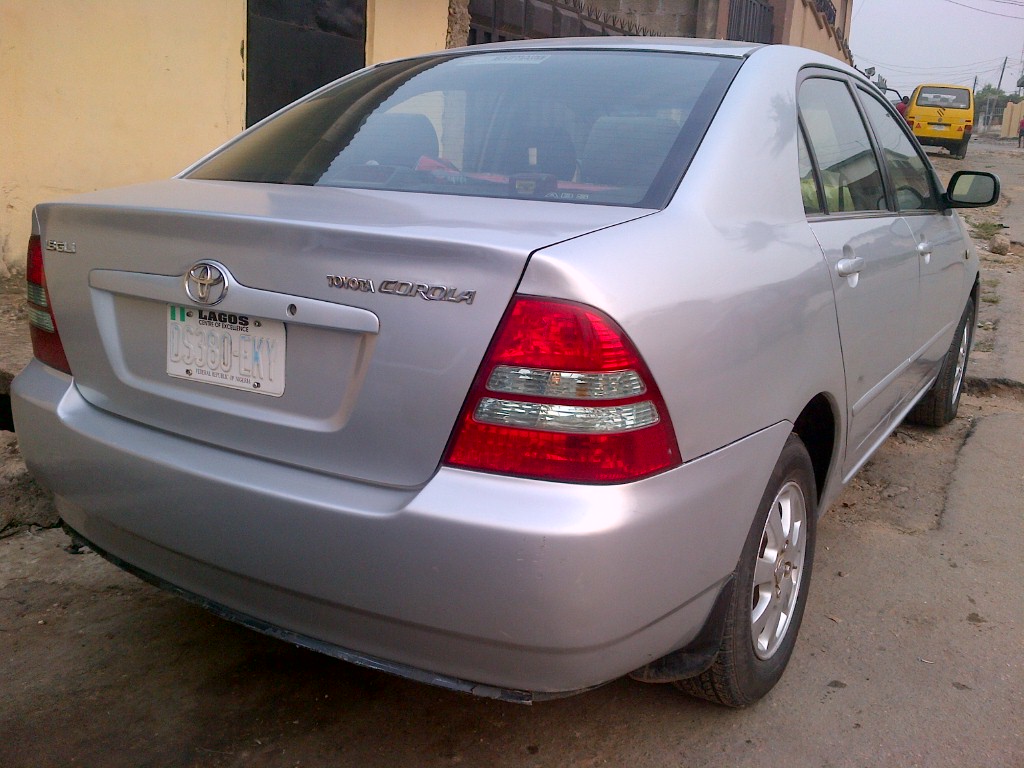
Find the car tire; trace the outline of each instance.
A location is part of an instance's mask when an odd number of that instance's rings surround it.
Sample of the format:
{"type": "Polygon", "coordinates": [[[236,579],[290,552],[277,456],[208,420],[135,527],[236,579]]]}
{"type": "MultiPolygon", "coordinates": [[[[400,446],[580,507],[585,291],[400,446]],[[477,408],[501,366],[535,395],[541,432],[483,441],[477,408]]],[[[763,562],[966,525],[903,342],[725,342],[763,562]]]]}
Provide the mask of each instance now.
{"type": "Polygon", "coordinates": [[[961,396],[976,322],[976,310],[973,298],[969,298],[950,346],[943,359],[938,376],[932,386],[911,411],[907,418],[909,423],[927,426],[939,427],[949,423],[956,417],[961,396]]]}
{"type": "Polygon", "coordinates": [[[953,157],[961,160],[966,157],[967,149],[969,141],[968,139],[964,139],[957,145],[952,153],[953,157]]]}
{"type": "Polygon", "coordinates": [[[675,686],[688,694],[729,707],[744,707],[762,698],[780,680],[792,653],[806,603],[814,551],[817,512],[815,482],[812,464],[804,443],[791,433],[772,473],[746,541],[736,571],[735,585],[726,615],[722,641],[712,666],[698,676],[675,682],[675,686]]]}

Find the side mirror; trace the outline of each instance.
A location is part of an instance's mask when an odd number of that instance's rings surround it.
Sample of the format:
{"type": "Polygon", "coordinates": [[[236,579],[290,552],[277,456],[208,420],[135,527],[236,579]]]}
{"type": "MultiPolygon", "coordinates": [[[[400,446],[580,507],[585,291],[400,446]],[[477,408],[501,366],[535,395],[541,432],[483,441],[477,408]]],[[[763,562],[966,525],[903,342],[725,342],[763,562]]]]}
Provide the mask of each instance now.
{"type": "Polygon", "coordinates": [[[965,208],[984,207],[994,204],[1000,197],[1000,182],[998,177],[993,173],[970,171],[956,171],[950,180],[945,195],[946,206],[953,208],[965,208]]]}

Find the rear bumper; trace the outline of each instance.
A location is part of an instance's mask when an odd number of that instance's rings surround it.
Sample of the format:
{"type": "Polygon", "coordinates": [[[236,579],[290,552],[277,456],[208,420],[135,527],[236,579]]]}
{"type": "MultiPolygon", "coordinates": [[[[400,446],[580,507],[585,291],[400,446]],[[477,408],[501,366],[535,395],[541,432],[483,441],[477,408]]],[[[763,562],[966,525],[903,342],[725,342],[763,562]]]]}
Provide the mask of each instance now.
{"type": "Polygon", "coordinates": [[[944,132],[929,132],[919,133],[915,132],[915,135],[922,146],[935,146],[948,149],[953,149],[959,147],[964,140],[970,141],[971,134],[944,132]]]}
{"type": "Polygon", "coordinates": [[[489,695],[492,689],[550,694],[587,688],[620,676],[690,642],[700,630],[721,587],[734,568],[758,501],[791,426],[781,423],[669,472],[627,486],[591,487],[508,478],[443,468],[420,489],[391,489],[355,483],[189,441],[112,416],[84,401],[68,377],[34,361],[13,383],[12,399],[22,453],[37,480],[54,491],[64,522],[121,564],[247,625],[346,659],[418,679],[489,695]]]}

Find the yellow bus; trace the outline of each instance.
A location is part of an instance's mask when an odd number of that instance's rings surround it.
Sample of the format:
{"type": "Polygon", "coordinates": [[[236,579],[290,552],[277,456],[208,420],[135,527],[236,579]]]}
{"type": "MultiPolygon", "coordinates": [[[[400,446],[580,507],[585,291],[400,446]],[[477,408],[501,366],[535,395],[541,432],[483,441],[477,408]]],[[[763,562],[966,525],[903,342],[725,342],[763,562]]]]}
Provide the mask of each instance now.
{"type": "Polygon", "coordinates": [[[955,85],[933,84],[922,84],[915,88],[904,114],[914,134],[922,145],[944,147],[957,159],[964,159],[973,129],[974,117],[974,96],[971,88],[955,85]]]}

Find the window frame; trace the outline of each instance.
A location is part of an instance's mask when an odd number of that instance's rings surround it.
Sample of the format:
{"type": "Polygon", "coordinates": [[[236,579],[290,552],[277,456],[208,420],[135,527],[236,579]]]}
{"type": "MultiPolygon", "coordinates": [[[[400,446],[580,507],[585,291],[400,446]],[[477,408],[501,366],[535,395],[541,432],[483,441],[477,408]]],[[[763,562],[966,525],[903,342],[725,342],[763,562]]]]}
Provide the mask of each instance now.
{"type": "Polygon", "coordinates": [[[878,142],[855,93],[849,76],[843,72],[822,67],[808,67],[801,70],[796,87],[796,104],[798,121],[807,139],[808,149],[819,186],[823,189],[820,163],[801,111],[800,91],[807,81],[824,79],[840,83],[846,90],[862,123],[878,170],[886,205],[886,209],[845,211],[830,211],[827,202],[827,195],[823,195],[825,204],[823,213],[810,215],[808,219],[871,218],[890,216],[895,212],[887,171],[880,156],[878,142]]]}
{"type": "Polygon", "coordinates": [[[872,99],[891,115],[897,117],[895,121],[899,128],[909,140],[911,146],[924,166],[933,197],[937,204],[936,208],[920,209],[900,209],[894,184],[880,143],[875,135],[876,129],[862,104],[859,105],[877,145],[876,151],[881,159],[887,186],[890,190],[890,196],[895,207],[894,210],[902,215],[933,215],[946,209],[944,202],[944,190],[939,183],[934,168],[907,123],[885,99],[872,93],[870,84],[856,83],[855,93],[859,99],[872,99]]]}
{"type": "Polygon", "coordinates": [[[874,86],[841,70],[816,65],[802,68],[796,82],[796,100],[798,128],[803,134],[812,165],[823,212],[806,214],[809,221],[858,218],[874,218],[898,215],[932,215],[946,211],[944,191],[939,184],[933,167],[905,122],[884,98],[876,97],[871,90],[874,86]],[[827,79],[842,83],[853,102],[865,129],[880,174],[886,202],[886,209],[857,211],[830,211],[824,194],[819,162],[800,108],[800,91],[804,83],[812,79],[827,79]],[[897,123],[903,132],[911,141],[912,146],[928,172],[928,180],[939,207],[932,209],[900,209],[888,165],[874,126],[868,115],[863,102],[865,98],[875,99],[883,108],[898,118],[897,123]]]}

